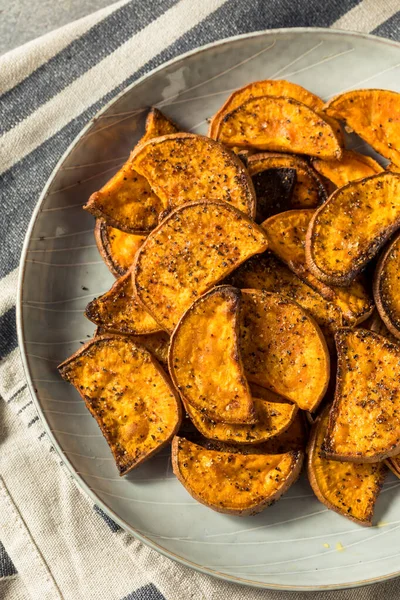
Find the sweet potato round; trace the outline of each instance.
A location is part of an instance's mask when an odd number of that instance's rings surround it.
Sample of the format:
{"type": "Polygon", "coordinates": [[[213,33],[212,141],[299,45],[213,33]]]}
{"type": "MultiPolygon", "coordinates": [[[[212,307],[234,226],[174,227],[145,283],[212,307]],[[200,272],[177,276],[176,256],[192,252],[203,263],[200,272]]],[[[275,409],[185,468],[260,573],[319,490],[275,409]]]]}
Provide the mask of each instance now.
{"type": "Polygon", "coordinates": [[[330,160],[316,159],[312,160],[312,165],[319,174],[328,179],[337,187],[341,187],[352,181],[365,178],[384,171],[384,169],[372,158],[351,150],[344,150],[340,160],[330,160]]]}
{"type": "Polygon", "coordinates": [[[374,508],[379,493],[387,471],[384,463],[364,464],[351,464],[347,462],[325,459],[321,451],[321,447],[324,439],[329,417],[329,406],[324,411],[316,420],[312,429],[307,449],[307,473],[312,488],[318,499],[330,509],[361,525],[371,526],[374,508]]]}
{"type": "Polygon", "coordinates": [[[115,277],[119,277],[125,274],[132,265],[137,251],[142,244],[146,236],[127,233],[107,225],[103,219],[96,219],[96,224],[94,232],[96,243],[100,254],[109,269],[115,277]]]}
{"type": "Polygon", "coordinates": [[[400,340],[400,288],[399,284],[400,262],[400,234],[397,234],[388,246],[379,261],[375,271],[373,287],[374,296],[377,309],[382,320],[392,335],[400,340]]]}
{"type": "Polygon", "coordinates": [[[168,377],[150,352],[125,336],[104,335],[94,338],[58,367],[61,375],[65,380],[73,384],[84,400],[88,409],[97,422],[114,456],[120,475],[124,475],[157,452],[169,442],[179,428],[182,416],[181,403],[168,377]]]}
{"type": "Polygon", "coordinates": [[[281,497],[299,477],[304,455],[298,451],[272,455],[260,454],[243,454],[210,450],[175,435],[172,444],[172,465],[174,473],[189,493],[199,502],[218,512],[241,516],[247,516],[256,514],[281,497]]]}

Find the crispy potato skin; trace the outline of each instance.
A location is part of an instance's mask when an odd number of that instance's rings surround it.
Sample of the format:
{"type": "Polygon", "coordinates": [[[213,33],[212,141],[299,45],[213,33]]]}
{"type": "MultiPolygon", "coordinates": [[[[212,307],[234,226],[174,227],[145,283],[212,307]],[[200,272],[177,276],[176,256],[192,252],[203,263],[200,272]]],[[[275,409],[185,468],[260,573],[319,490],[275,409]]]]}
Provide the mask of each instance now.
{"type": "Polygon", "coordinates": [[[328,179],[337,187],[341,187],[352,181],[365,178],[384,171],[384,169],[374,159],[351,150],[343,150],[342,158],[339,160],[330,160],[314,159],[311,164],[319,174],[328,179]]]}
{"type": "Polygon", "coordinates": [[[306,259],[308,268],[316,277],[324,282],[340,286],[349,285],[375,255],[390,236],[400,225],[400,174],[384,172],[362,180],[352,182],[334,192],[326,203],[317,210],[310,221],[306,237],[306,259]]]}
{"type": "Polygon", "coordinates": [[[329,407],[327,407],[314,423],[311,433],[307,451],[307,472],[310,483],[317,498],[330,509],[363,526],[371,526],[374,508],[379,493],[386,475],[387,469],[383,463],[352,464],[336,460],[327,460],[322,454],[321,449],[329,419],[329,407]]]}
{"type": "MultiPolygon", "coordinates": [[[[168,373],[168,356],[170,337],[165,331],[158,331],[154,333],[138,335],[129,335],[129,339],[134,343],[143,346],[154,356],[164,369],[164,371],[168,373]]],[[[94,337],[108,334],[107,330],[99,326],[98,326],[94,334],[94,337]]]]}
{"type": "Polygon", "coordinates": [[[279,290],[279,294],[291,300],[296,302],[312,316],[320,327],[326,339],[333,341],[334,332],[343,326],[343,313],[337,306],[326,300],[298,277],[283,263],[269,251],[263,254],[249,259],[234,272],[230,278],[232,285],[242,289],[258,289],[273,292],[279,290]]]}
{"type": "Polygon", "coordinates": [[[245,377],[243,365],[239,351],[239,333],[241,305],[241,291],[230,286],[218,286],[195,301],[182,317],[172,335],[169,354],[169,369],[173,382],[185,401],[210,419],[226,423],[255,423],[256,417],[251,393],[245,377]]]}
{"type": "Polygon", "coordinates": [[[340,158],[342,154],[341,143],[336,132],[329,123],[307,106],[291,98],[266,96],[248,100],[231,112],[227,113],[223,118],[219,127],[218,140],[228,146],[249,147],[254,147],[259,149],[329,158],[340,158]]]}
{"type": "Polygon", "coordinates": [[[199,502],[219,512],[240,516],[247,516],[256,514],[281,497],[299,476],[302,464],[303,456],[301,452],[290,452],[283,454],[268,455],[262,454],[242,454],[209,450],[176,435],[172,443],[172,464],[174,473],[189,493],[199,502]]]}
{"type": "Polygon", "coordinates": [[[203,136],[185,133],[179,133],[156,138],[143,145],[138,146],[131,156],[133,166],[150,184],[154,192],[161,200],[166,209],[170,210],[188,202],[201,201],[225,201],[251,217],[255,216],[256,201],[254,187],[242,161],[233,153],[217,142],[203,136]]]}
{"type": "Polygon", "coordinates": [[[329,354],[325,340],[318,326],[312,317],[297,304],[280,295],[258,290],[243,290],[243,322],[240,347],[247,380],[269,389],[295,403],[302,409],[314,411],[326,392],[330,375],[330,363],[329,354]]]}
{"type": "Polygon", "coordinates": [[[145,307],[164,330],[172,331],[182,315],[196,299],[228,275],[243,262],[255,254],[263,252],[267,247],[266,236],[262,229],[232,206],[224,202],[200,202],[187,204],[174,210],[147,238],[137,254],[133,270],[134,285],[137,295],[145,307]]]}
{"type": "Polygon", "coordinates": [[[94,338],[58,367],[62,377],[74,385],[84,400],[87,407],[97,422],[114,456],[120,475],[125,474],[149,458],[167,444],[179,429],[182,414],[180,401],[168,377],[157,362],[145,348],[136,344],[127,337],[106,335],[94,338]]]}
{"type": "Polygon", "coordinates": [[[324,112],[329,116],[342,120],[362,138],[366,141],[378,152],[396,164],[400,166],[400,94],[389,90],[369,89],[362,89],[344,93],[333,98],[325,105],[324,112]]]}
{"type": "Polygon", "coordinates": [[[355,329],[344,328],[335,334],[338,357],[338,366],[335,398],[330,412],[328,425],[322,449],[327,458],[361,463],[381,461],[400,452],[400,383],[399,379],[400,347],[390,342],[385,338],[371,331],[359,328],[355,329]]]}
{"type": "Polygon", "coordinates": [[[233,424],[227,424],[210,420],[198,410],[189,404],[184,402],[185,409],[193,423],[198,430],[205,438],[229,443],[249,445],[254,444],[258,444],[283,433],[290,427],[294,420],[298,411],[297,406],[286,401],[269,390],[263,390],[262,397],[258,397],[253,394],[253,399],[257,421],[256,423],[251,425],[233,424]]]}
{"type": "Polygon", "coordinates": [[[178,133],[180,129],[177,124],[167,117],[157,108],[153,107],[149,112],[146,119],[145,129],[145,133],[138,143],[142,144],[145,143],[151,139],[170,134],[178,133]]]}
{"type": "Polygon", "coordinates": [[[381,257],[375,271],[373,287],[375,302],[380,316],[391,334],[400,340],[400,289],[399,284],[400,262],[400,234],[397,234],[381,257]]]}
{"type": "Polygon", "coordinates": [[[279,258],[300,278],[324,298],[338,307],[342,312],[347,324],[356,325],[365,320],[371,313],[373,309],[373,302],[361,280],[355,280],[346,288],[326,284],[322,282],[312,273],[307,269],[305,249],[307,231],[315,211],[307,209],[289,211],[272,217],[261,223],[267,234],[269,248],[279,258]]]}
{"type": "Polygon", "coordinates": [[[103,219],[96,219],[96,224],[94,232],[96,243],[100,254],[110,271],[115,277],[119,277],[125,274],[132,265],[136,252],[142,244],[146,236],[126,233],[120,230],[107,225],[103,219]]]}
{"type": "Polygon", "coordinates": [[[318,206],[326,200],[328,196],[322,180],[312,167],[310,167],[306,161],[298,157],[289,154],[269,153],[258,153],[249,157],[248,162],[248,171],[252,177],[261,172],[267,169],[278,168],[295,169],[297,177],[292,196],[291,203],[293,209],[300,208],[313,208],[318,206]]]}
{"type": "Polygon", "coordinates": [[[133,288],[131,272],[129,271],[114,283],[110,290],[98,298],[96,298],[87,305],[85,312],[85,316],[94,323],[100,326],[110,332],[130,335],[135,334],[139,335],[153,333],[160,330],[159,326],[150,314],[148,314],[135,295],[133,288]]]}
{"type": "Polygon", "coordinates": [[[253,82],[239,89],[232,93],[210,122],[209,130],[208,134],[210,138],[218,139],[219,129],[222,120],[225,115],[234,110],[250,99],[265,96],[274,96],[292,98],[302,103],[317,112],[322,111],[324,104],[321,99],[304,88],[298,85],[285,80],[263,80],[253,82]]]}

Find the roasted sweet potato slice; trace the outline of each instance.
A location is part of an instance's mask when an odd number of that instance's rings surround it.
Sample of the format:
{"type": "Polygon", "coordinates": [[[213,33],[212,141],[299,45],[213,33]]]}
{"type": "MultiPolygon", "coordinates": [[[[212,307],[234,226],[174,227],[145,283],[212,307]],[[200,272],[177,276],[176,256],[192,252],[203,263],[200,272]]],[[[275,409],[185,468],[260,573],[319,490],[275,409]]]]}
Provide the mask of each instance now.
{"type": "Polygon", "coordinates": [[[169,379],[157,362],[145,348],[136,344],[126,336],[113,336],[107,335],[94,338],[58,367],[62,377],[74,385],[83,398],[87,407],[97,422],[113,454],[120,474],[124,475],[165,446],[177,431],[181,421],[181,404],[169,379]]]}
{"type": "MultiPolygon", "coordinates": [[[[153,229],[158,224],[158,215],[167,208],[152,190],[148,181],[133,168],[131,156],[120,170],[97,192],[91,195],[84,209],[99,218],[103,218],[107,224],[124,232],[134,234],[143,234],[153,229]]],[[[177,126],[157,109],[152,108],[146,120],[145,133],[138,145],[142,144],[152,138],[177,132],[177,126]]]]}
{"type": "Polygon", "coordinates": [[[314,159],[312,162],[313,167],[318,173],[332,182],[337,187],[341,187],[352,181],[365,178],[384,171],[384,169],[374,159],[351,150],[344,150],[340,160],[330,160],[314,159]]]}
{"type": "Polygon", "coordinates": [[[147,179],[156,195],[160,198],[167,209],[171,209],[193,201],[213,200],[224,201],[253,217],[256,205],[254,188],[242,161],[234,154],[215,141],[205,137],[192,134],[182,133],[157,138],[137,147],[131,157],[134,168],[147,179]]]}
{"type": "Polygon", "coordinates": [[[153,229],[158,224],[158,215],[166,208],[163,203],[152,190],[147,180],[132,167],[131,160],[129,159],[121,169],[97,192],[93,193],[83,208],[98,218],[102,218],[111,226],[129,233],[144,234],[153,229]]]}
{"type": "Polygon", "coordinates": [[[249,387],[245,377],[243,365],[239,351],[239,331],[241,316],[241,291],[230,286],[220,286],[213,289],[195,301],[181,318],[171,338],[169,357],[169,368],[173,382],[186,402],[210,419],[227,423],[254,423],[256,419],[254,405],[249,387]]]}
{"type": "Polygon", "coordinates": [[[333,341],[334,332],[343,325],[343,313],[337,306],[326,300],[294,274],[289,268],[274,256],[271,252],[267,250],[264,254],[249,259],[234,272],[230,278],[232,285],[243,289],[264,289],[270,292],[276,292],[296,302],[312,316],[320,327],[326,339],[333,341]]]}
{"type": "Polygon", "coordinates": [[[158,109],[153,107],[149,112],[146,119],[145,130],[144,136],[140,139],[139,143],[145,143],[151,139],[162,136],[179,132],[179,127],[170,119],[166,116],[158,109]]]}
{"type": "Polygon", "coordinates": [[[308,477],[314,492],[318,499],[330,509],[361,525],[371,526],[374,508],[376,501],[384,480],[387,470],[383,463],[351,464],[347,462],[326,459],[321,451],[322,446],[329,419],[329,406],[317,419],[313,426],[307,450],[308,457],[307,464],[308,477]]]}
{"type": "Polygon", "coordinates": [[[97,219],[94,233],[97,246],[100,253],[110,271],[117,277],[124,275],[132,265],[137,251],[144,241],[145,236],[127,233],[107,225],[103,219],[97,219]]]}
{"type": "Polygon", "coordinates": [[[257,174],[252,178],[256,193],[257,201],[257,207],[255,221],[260,224],[267,218],[272,215],[292,208],[291,201],[296,181],[296,169],[278,169],[274,168],[265,170],[257,174]]]}
{"type": "Polygon", "coordinates": [[[335,397],[329,416],[329,422],[322,449],[327,458],[357,462],[377,462],[400,453],[400,382],[399,377],[400,347],[372,331],[360,328],[354,329],[344,328],[335,334],[338,357],[338,367],[335,397]]]}
{"type": "Polygon", "coordinates": [[[340,158],[342,154],[342,143],[334,127],[310,108],[294,99],[281,97],[264,96],[246,101],[242,105],[225,115],[220,123],[217,138],[221,142],[229,146],[248,147],[254,147],[259,149],[329,158],[340,158]]]}
{"type": "Polygon", "coordinates": [[[262,80],[253,82],[233,92],[215,115],[211,121],[208,134],[210,138],[218,139],[220,125],[223,119],[226,115],[240,106],[248,100],[264,96],[274,96],[290,98],[297,100],[317,112],[322,111],[324,104],[321,99],[304,88],[294,83],[284,80],[262,80]]]}
{"type": "Polygon", "coordinates": [[[288,402],[284,399],[270,391],[259,387],[261,393],[252,393],[257,421],[255,424],[228,424],[211,420],[201,412],[189,404],[184,402],[185,408],[191,420],[199,432],[206,438],[231,443],[248,445],[261,443],[275,436],[278,436],[289,428],[295,418],[297,411],[297,406],[288,402]]]}
{"type": "Polygon", "coordinates": [[[197,297],[204,293],[228,275],[243,262],[254,254],[263,252],[267,246],[265,232],[245,215],[226,202],[201,202],[186,204],[172,212],[148,237],[138,252],[133,273],[137,295],[147,309],[164,330],[172,331],[182,315],[197,297]]]}
{"type": "Polygon", "coordinates": [[[294,169],[296,172],[296,180],[290,202],[290,206],[278,212],[285,210],[299,208],[313,208],[318,206],[327,199],[328,196],[322,180],[312,167],[303,159],[299,157],[287,154],[269,153],[259,153],[251,155],[248,161],[248,170],[253,179],[266,170],[273,169],[294,169]]]}
{"type": "Polygon", "coordinates": [[[273,391],[297,404],[302,409],[312,411],[316,409],[326,391],[329,382],[330,370],[329,354],[325,340],[318,326],[312,317],[297,304],[280,295],[259,290],[243,290],[243,324],[241,330],[240,348],[247,380],[273,391]]]}
{"type": "Polygon", "coordinates": [[[399,343],[399,340],[390,332],[381,318],[377,310],[375,310],[372,314],[362,325],[364,328],[369,329],[374,332],[386,338],[393,343],[399,343]]]}
{"type": "MultiPolygon", "coordinates": [[[[150,334],[134,335],[129,335],[129,339],[134,343],[145,347],[158,361],[166,372],[168,372],[168,359],[169,343],[170,337],[165,331],[158,331],[150,334]]],[[[97,327],[94,335],[97,336],[109,334],[105,328],[97,327]]]]}
{"type": "Polygon", "coordinates": [[[361,279],[354,280],[348,287],[329,286],[318,279],[307,269],[305,250],[307,229],[314,214],[313,210],[292,210],[272,217],[261,223],[267,234],[269,248],[299,277],[328,301],[339,307],[348,324],[354,325],[360,323],[370,315],[373,309],[373,302],[361,279]]]}
{"type": "Polygon", "coordinates": [[[396,164],[400,166],[400,94],[389,90],[371,89],[362,89],[347,92],[332,98],[326,105],[324,110],[327,115],[341,120],[374,148],[378,152],[396,164]]]}
{"type": "Polygon", "coordinates": [[[315,212],[308,227],[306,241],[306,259],[309,270],[319,279],[324,282],[341,286],[349,285],[396,229],[400,227],[400,174],[385,172],[364,179],[350,183],[334,192],[326,203],[315,212]]]}
{"type": "Polygon", "coordinates": [[[373,288],[375,301],[378,311],[384,323],[392,335],[399,339],[400,337],[400,238],[400,234],[397,234],[381,257],[375,271],[373,288]]]}
{"type": "Polygon", "coordinates": [[[172,445],[172,464],[174,473],[186,489],[196,500],[214,510],[232,515],[245,516],[256,514],[281,497],[296,480],[299,476],[302,464],[302,453],[294,451],[279,455],[254,454],[243,454],[217,451],[207,449],[184,438],[175,436],[172,445]]]}
{"type": "Polygon", "coordinates": [[[108,292],[90,302],[87,306],[85,312],[86,317],[93,322],[109,332],[124,334],[148,334],[160,330],[160,327],[149,313],[145,309],[138,300],[133,289],[132,279],[130,271],[116,281],[108,292]]]}

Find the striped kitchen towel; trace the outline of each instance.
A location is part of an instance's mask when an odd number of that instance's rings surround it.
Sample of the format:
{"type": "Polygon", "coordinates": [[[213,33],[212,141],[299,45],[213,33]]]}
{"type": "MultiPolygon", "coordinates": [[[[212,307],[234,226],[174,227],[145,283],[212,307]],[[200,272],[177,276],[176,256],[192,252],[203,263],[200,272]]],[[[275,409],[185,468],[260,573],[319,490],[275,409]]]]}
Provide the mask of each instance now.
{"type": "MultiPolygon", "coordinates": [[[[70,477],[45,434],[25,383],[17,345],[15,322],[15,305],[17,274],[22,243],[32,211],[52,170],[73,139],[97,111],[127,85],[163,62],[196,47],[231,35],[272,28],[300,26],[332,27],[369,32],[400,41],[400,0],[182,0],[124,0],[0,57],[0,126],[2,137],[0,148],[1,203],[0,266],[0,581],[0,598],[6,600],[95,600],[217,600],[302,598],[303,594],[256,590],[226,583],[190,570],[158,554],[127,534],[89,500],[70,477]]],[[[327,600],[357,600],[400,597],[400,580],[361,589],[323,594],[327,600]]]]}

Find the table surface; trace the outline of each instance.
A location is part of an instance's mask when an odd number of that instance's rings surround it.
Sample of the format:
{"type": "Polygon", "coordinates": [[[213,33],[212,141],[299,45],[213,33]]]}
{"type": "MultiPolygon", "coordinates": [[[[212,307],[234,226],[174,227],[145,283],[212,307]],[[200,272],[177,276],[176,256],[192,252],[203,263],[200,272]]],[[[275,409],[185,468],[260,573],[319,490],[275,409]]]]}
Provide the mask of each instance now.
{"type": "Polygon", "coordinates": [[[0,55],[46,33],[109,5],[116,0],[0,0],[0,55]]]}

